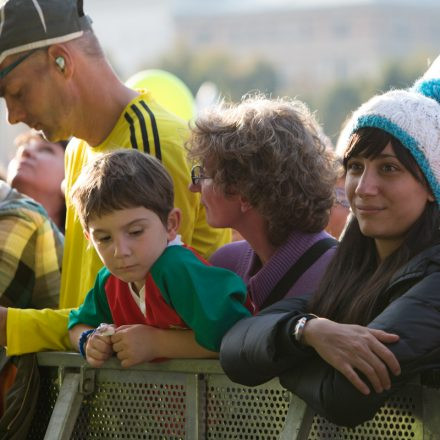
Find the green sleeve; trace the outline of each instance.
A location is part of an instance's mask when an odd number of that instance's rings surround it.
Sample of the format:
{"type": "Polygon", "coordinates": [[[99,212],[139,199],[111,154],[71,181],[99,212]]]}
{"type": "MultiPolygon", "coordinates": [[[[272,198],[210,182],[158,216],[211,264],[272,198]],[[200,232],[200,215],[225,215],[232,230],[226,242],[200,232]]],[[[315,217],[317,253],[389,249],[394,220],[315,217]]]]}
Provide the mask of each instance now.
{"type": "Polygon", "coordinates": [[[72,309],[69,314],[68,329],[70,329],[78,324],[85,324],[96,328],[102,323],[113,323],[112,315],[108,303],[105,290],[105,285],[110,273],[105,267],[99,271],[92,289],[88,293],[82,305],[76,309],[72,309]]]}
{"type": "Polygon", "coordinates": [[[208,265],[202,262],[189,250],[181,246],[169,246],[151,268],[151,273],[165,300],[179,315],[194,332],[196,340],[202,346],[210,350],[219,351],[222,338],[235,322],[252,314],[245,306],[247,291],[245,284],[239,276],[228,270],[208,265]]]}

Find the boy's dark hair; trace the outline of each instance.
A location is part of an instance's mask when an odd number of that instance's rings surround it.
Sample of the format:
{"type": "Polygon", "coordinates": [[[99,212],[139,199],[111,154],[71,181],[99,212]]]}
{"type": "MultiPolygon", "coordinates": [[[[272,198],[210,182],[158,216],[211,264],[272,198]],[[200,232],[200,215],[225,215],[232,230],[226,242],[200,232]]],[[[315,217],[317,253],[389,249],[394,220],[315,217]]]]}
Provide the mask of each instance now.
{"type": "Polygon", "coordinates": [[[153,157],[135,150],[123,149],[101,155],[84,168],[72,188],[69,194],[83,228],[87,231],[90,218],[95,216],[99,217],[117,210],[141,206],[146,208],[156,213],[165,226],[167,223],[168,215],[173,208],[174,199],[173,182],[168,173],[159,161],[153,157]]]}

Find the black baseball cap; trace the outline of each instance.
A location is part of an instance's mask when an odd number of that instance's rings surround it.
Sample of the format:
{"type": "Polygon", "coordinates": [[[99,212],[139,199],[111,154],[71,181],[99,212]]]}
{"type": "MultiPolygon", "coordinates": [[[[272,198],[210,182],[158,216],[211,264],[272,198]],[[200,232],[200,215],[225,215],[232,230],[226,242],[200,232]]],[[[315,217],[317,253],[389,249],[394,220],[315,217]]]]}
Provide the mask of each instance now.
{"type": "Polygon", "coordinates": [[[92,29],[92,20],[83,12],[83,0],[6,0],[0,7],[0,64],[8,56],[31,50],[69,41],[81,37],[85,31],[92,29]]]}

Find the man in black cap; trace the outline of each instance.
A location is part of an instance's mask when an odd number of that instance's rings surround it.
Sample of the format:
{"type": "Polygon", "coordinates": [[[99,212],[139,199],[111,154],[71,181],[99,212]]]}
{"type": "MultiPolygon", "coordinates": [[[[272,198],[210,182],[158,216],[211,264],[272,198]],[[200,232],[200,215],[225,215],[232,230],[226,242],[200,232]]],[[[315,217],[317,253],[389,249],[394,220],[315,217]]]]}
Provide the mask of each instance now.
{"type": "MultiPolygon", "coordinates": [[[[0,95],[6,100],[9,123],[23,122],[44,133],[45,137],[52,142],[74,136],[66,151],[66,195],[83,166],[96,154],[116,148],[136,148],[158,158],[171,174],[176,189],[175,205],[182,210],[184,222],[179,231],[184,242],[206,256],[230,239],[229,231],[209,228],[199,196],[188,191],[190,175],[183,146],[188,130],[185,123],[159,106],[148,91],[135,91],[126,87],[117,77],[108,63],[92,30],[90,18],[84,14],[82,0],[8,0],[0,8],[0,95]]],[[[47,311],[0,309],[0,344],[6,344],[4,336],[7,316],[7,339],[8,353],[13,354],[50,349],[64,350],[70,347],[67,331],[67,311],[47,311]]],[[[88,246],[71,205],[67,199],[66,232],[60,298],[60,308],[76,307],[82,302],[102,264],[92,249],[88,246]]]]}

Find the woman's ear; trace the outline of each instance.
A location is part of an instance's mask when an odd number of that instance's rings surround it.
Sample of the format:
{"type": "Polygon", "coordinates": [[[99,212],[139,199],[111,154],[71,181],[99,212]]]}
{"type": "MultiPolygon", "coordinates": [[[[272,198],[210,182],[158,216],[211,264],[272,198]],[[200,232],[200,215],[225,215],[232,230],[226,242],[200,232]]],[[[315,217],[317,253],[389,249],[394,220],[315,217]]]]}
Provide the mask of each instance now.
{"type": "Polygon", "coordinates": [[[240,197],[239,199],[240,203],[240,209],[242,213],[245,213],[252,209],[252,206],[249,201],[245,198],[241,196],[240,197]]]}
{"type": "Polygon", "coordinates": [[[169,214],[168,216],[167,223],[167,237],[168,241],[172,241],[176,238],[181,221],[181,213],[180,209],[176,208],[173,208],[169,214]]]}
{"type": "Polygon", "coordinates": [[[89,242],[90,240],[90,235],[88,230],[84,229],[83,232],[85,237],[89,242]]]}

